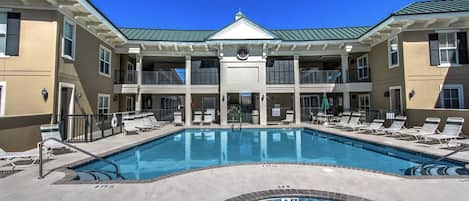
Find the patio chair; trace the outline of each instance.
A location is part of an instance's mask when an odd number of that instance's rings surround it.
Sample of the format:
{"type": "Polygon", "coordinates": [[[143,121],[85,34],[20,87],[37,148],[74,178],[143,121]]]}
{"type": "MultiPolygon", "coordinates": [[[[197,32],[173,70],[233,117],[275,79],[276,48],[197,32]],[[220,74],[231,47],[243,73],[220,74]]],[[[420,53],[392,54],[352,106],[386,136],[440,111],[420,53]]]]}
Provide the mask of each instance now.
{"type": "Polygon", "coordinates": [[[123,128],[125,136],[126,135],[130,133],[134,134],[138,134],[139,129],[135,127],[135,124],[133,123],[134,119],[134,117],[126,116],[128,117],[124,117],[123,120],[124,128],[123,128]]]}
{"type": "Polygon", "coordinates": [[[180,112],[174,112],[174,119],[173,123],[177,126],[183,126],[184,124],[182,120],[182,113],[180,112]]]}
{"type": "MultiPolygon", "coordinates": [[[[8,162],[12,167],[12,171],[13,170],[18,167],[19,168],[23,168],[33,166],[39,159],[39,153],[38,149],[34,149],[22,152],[7,152],[0,148],[0,160],[4,160],[8,162]],[[21,164],[17,164],[18,161],[22,161],[23,160],[31,160],[31,163],[21,164]]],[[[45,159],[49,158],[48,150],[44,150],[43,155],[45,159]]]]}
{"type": "Polygon", "coordinates": [[[213,123],[212,115],[213,114],[207,113],[204,114],[203,124],[206,124],[211,125],[212,121],[213,123]]]}
{"type": "Polygon", "coordinates": [[[45,141],[44,143],[43,146],[48,148],[49,149],[53,150],[56,149],[63,149],[67,148],[66,146],[58,142],[49,140],[50,141],[47,141],[45,140],[52,138],[58,140],[62,142],[63,141],[62,136],[60,132],[59,125],[57,124],[49,124],[45,125],[41,125],[40,128],[41,133],[42,141],[45,141]]]}
{"type": "Polygon", "coordinates": [[[287,124],[293,123],[294,121],[294,111],[290,110],[289,109],[286,113],[286,117],[283,121],[282,119],[282,123],[287,124]]]}
{"type": "Polygon", "coordinates": [[[324,113],[322,112],[318,112],[315,117],[313,114],[314,113],[311,113],[312,117],[312,123],[315,124],[313,123],[319,124],[327,121],[327,118],[326,118],[324,113]]]}
{"type": "Polygon", "coordinates": [[[154,116],[156,115],[153,115],[149,116],[150,121],[154,124],[159,124],[160,126],[160,127],[165,125],[169,122],[166,122],[158,121],[156,117],[154,116]]]}
{"type": "Polygon", "coordinates": [[[373,134],[393,134],[391,133],[402,131],[402,129],[405,129],[405,125],[407,118],[408,117],[402,116],[396,116],[394,120],[390,127],[376,130],[377,131],[373,134]]]}
{"type": "Polygon", "coordinates": [[[443,141],[449,142],[449,140],[454,140],[460,138],[460,134],[462,133],[462,130],[464,122],[464,118],[458,117],[448,117],[446,123],[444,130],[439,134],[430,135],[426,135],[423,137],[427,140],[436,140],[441,144],[443,144],[443,141]]]}
{"type": "Polygon", "coordinates": [[[330,124],[329,128],[330,127],[342,127],[347,124],[348,124],[351,117],[351,112],[343,112],[340,118],[340,121],[336,123],[330,124]]]}
{"type": "Polygon", "coordinates": [[[358,132],[367,133],[371,133],[376,132],[376,130],[382,129],[385,121],[381,119],[375,119],[371,124],[365,125],[360,125],[362,126],[358,128],[358,132]]]}
{"type": "Polygon", "coordinates": [[[201,124],[202,122],[202,112],[200,111],[196,111],[194,114],[194,118],[192,123],[195,124],[201,124]]]}
{"type": "Polygon", "coordinates": [[[153,125],[148,123],[147,122],[145,119],[146,118],[146,114],[137,114],[139,115],[135,115],[134,123],[135,127],[141,130],[146,131],[154,129],[153,125]]]}
{"type": "Polygon", "coordinates": [[[153,129],[157,129],[160,128],[161,125],[157,122],[153,122],[151,119],[152,115],[153,116],[155,115],[152,113],[146,113],[142,115],[143,117],[144,126],[145,125],[151,126],[153,129]]]}
{"type": "Polygon", "coordinates": [[[416,127],[399,131],[392,134],[396,135],[411,136],[418,140],[422,138],[427,135],[432,135],[437,134],[438,130],[439,124],[442,120],[440,118],[432,117],[427,117],[422,127],[416,127]]]}
{"type": "Polygon", "coordinates": [[[359,112],[354,112],[351,117],[348,123],[342,126],[344,127],[341,128],[355,130],[360,128],[361,125],[360,120],[362,118],[362,114],[359,112]]]}

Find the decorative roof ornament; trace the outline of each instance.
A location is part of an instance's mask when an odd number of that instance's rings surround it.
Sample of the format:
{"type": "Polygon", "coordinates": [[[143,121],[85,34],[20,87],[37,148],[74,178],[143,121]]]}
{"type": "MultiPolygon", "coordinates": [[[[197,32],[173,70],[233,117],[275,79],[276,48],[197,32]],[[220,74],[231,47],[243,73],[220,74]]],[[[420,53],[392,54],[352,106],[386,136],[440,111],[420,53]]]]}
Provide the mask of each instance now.
{"type": "Polygon", "coordinates": [[[238,20],[246,17],[241,11],[241,9],[239,9],[237,13],[235,15],[235,21],[237,21],[238,20]]]}

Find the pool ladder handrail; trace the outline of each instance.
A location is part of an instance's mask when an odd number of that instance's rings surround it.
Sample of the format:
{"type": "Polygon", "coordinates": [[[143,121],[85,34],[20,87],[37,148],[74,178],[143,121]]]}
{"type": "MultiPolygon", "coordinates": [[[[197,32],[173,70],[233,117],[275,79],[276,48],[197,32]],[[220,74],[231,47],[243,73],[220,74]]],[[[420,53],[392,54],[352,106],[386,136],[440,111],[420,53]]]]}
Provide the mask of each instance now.
{"type": "Polygon", "coordinates": [[[102,161],[111,165],[114,167],[116,178],[126,179],[120,174],[120,173],[118,165],[113,161],[106,159],[91,153],[85,150],[73,145],[59,140],[54,138],[49,138],[38,143],[39,155],[39,175],[38,179],[42,179],[44,178],[43,169],[43,146],[45,142],[50,141],[54,141],[58,143],[68,147],[74,149],[91,157],[97,160],[102,161]]]}
{"type": "Polygon", "coordinates": [[[421,168],[427,165],[429,165],[439,161],[441,161],[448,158],[453,155],[462,151],[469,148],[468,146],[463,146],[450,153],[433,160],[429,162],[423,163],[415,167],[417,168],[421,168]]]}

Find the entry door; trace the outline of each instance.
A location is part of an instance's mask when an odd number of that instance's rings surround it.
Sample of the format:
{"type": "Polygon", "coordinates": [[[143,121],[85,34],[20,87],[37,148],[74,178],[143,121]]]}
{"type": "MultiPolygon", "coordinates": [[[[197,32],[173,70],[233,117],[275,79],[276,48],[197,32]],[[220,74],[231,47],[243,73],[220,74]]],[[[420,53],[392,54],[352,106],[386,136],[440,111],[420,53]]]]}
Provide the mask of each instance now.
{"type": "Polygon", "coordinates": [[[126,101],[126,110],[129,111],[134,111],[135,109],[135,100],[133,96],[127,96],[126,101]]]}
{"type": "Polygon", "coordinates": [[[399,115],[403,114],[402,95],[401,87],[400,86],[398,87],[391,87],[390,90],[390,106],[391,112],[392,112],[399,115]]]}
{"type": "Polygon", "coordinates": [[[301,96],[301,112],[302,120],[304,121],[309,120],[311,112],[316,112],[319,108],[320,110],[320,99],[318,95],[305,95],[301,96]]]}
{"type": "Polygon", "coordinates": [[[135,83],[136,79],[136,69],[134,65],[134,64],[129,62],[127,66],[127,79],[128,83],[135,83]]]}
{"type": "Polygon", "coordinates": [[[73,88],[68,87],[64,87],[62,86],[60,90],[60,98],[61,96],[60,103],[59,111],[60,115],[59,120],[62,121],[62,136],[64,140],[68,139],[72,137],[73,122],[73,118],[71,113],[71,107],[73,107],[72,97],[73,93],[73,88]]]}
{"type": "Polygon", "coordinates": [[[216,106],[216,98],[214,97],[203,97],[202,100],[203,108],[204,112],[211,114],[212,118],[212,120],[215,120],[216,106]]]}

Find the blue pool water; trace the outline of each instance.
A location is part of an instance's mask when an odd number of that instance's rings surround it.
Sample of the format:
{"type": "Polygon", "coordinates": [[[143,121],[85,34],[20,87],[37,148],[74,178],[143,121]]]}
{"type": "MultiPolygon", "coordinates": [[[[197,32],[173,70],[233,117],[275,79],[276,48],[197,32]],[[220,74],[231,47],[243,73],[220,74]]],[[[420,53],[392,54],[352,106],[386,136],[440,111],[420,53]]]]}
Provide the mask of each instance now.
{"type": "MultiPolygon", "coordinates": [[[[231,164],[237,164],[259,162],[263,163],[274,162],[304,163],[334,165],[372,170],[401,175],[453,175],[468,174],[467,170],[463,168],[465,164],[454,161],[441,161],[436,164],[429,165],[425,171],[418,170],[411,171],[414,166],[432,161],[434,157],[417,153],[401,150],[381,145],[373,144],[308,129],[244,129],[240,132],[229,129],[188,129],[129,149],[109,156],[106,158],[116,162],[119,166],[121,174],[127,179],[133,180],[150,179],[184,171],[200,168],[231,164]]],[[[99,161],[94,161],[74,168],[81,180],[91,179],[93,178],[84,174],[88,172],[112,172],[114,167],[99,161]]],[[[103,179],[102,175],[97,175],[98,179],[103,179]]]]}

